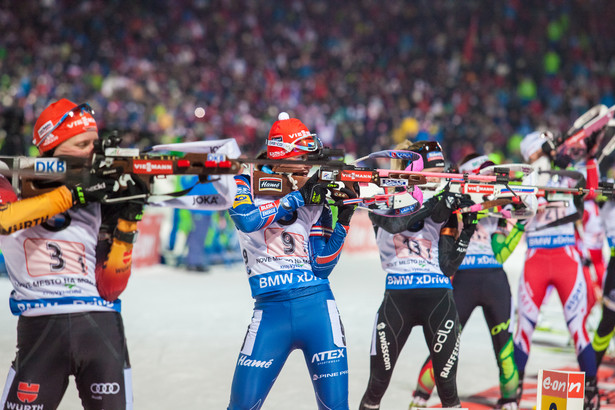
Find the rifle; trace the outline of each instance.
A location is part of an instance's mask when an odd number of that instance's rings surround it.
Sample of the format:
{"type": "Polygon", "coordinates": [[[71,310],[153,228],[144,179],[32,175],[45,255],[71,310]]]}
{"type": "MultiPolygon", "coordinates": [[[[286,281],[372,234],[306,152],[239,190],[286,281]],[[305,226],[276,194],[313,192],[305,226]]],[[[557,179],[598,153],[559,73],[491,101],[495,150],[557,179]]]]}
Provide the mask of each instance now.
{"type": "Polygon", "coordinates": [[[615,150],[615,138],[613,138],[615,135],[615,119],[610,119],[607,124],[605,131],[604,139],[608,141],[603,147],[597,160],[598,165],[615,150]]]}
{"type": "MultiPolygon", "coordinates": [[[[39,158],[23,157],[0,157],[5,166],[0,166],[0,174],[10,177],[14,189],[23,199],[42,194],[67,183],[78,183],[89,173],[118,180],[116,194],[105,199],[102,203],[110,203],[128,201],[136,197],[121,196],[121,192],[126,186],[126,182],[129,177],[136,178],[151,192],[154,181],[158,178],[165,178],[171,175],[196,175],[202,183],[212,176],[239,174],[242,166],[240,162],[225,155],[213,152],[208,153],[152,154],[142,154],[138,149],[128,148],[120,148],[121,139],[115,132],[108,136],[97,141],[92,159],[86,159],[71,157],[43,157],[39,158]]],[[[184,195],[188,190],[166,194],[173,196],[184,195]]]]}
{"type": "MultiPolygon", "coordinates": [[[[612,120],[615,113],[615,105],[609,108],[599,103],[591,108],[577,119],[566,133],[553,139],[557,152],[568,156],[577,159],[584,153],[595,153],[599,148],[605,138],[605,130],[613,126],[612,120]]],[[[615,147],[613,144],[609,145],[611,141],[610,138],[604,148],[608,148],[611,152],[615,147]]],[[[609,138],[613,137],[612,133],[609,138]]]]}
{"type": "MultiPolygon", "coordinates": [[[[525,176],[529,175],[534,169],[529,164],[509,164],[509,165],[493,166],[481,170],[478,174],[420,173],[432,178],[440,178],[447,181],[446,185],[440,183],[436,185],[418,185],[422,189],[430,189],[440,191],[446,189],[454,195],[469,195],[476,204],[459,210],[460,213],[488,210],[512,204],[513,210],[499,210],[490,212],[494,216],[506,218],[525,219],[532,216],[536,213],[524,206],[524,197],[531,196],[543,197],[548,201],[543,207],[567,206],[572,197],[593,193],[612,198],[614,194],[613,184],[601,182],[596,190],[581,187],[575,188],[523,185],[511,179],[510,174],[520,172],[525,176]]],[[[575,171],[559,170],[555,171],[540,171],[540,173],[548,173],[575,179],[582,178],[582,174],[575,171]]]]}
{"type": "MultiPolygon", "coordinates": [[[[354,164],[367,159],[382,158],[392,158],[410,161],[412,170],[421,170],[423,166],[422,159],[419,154],[410,151],[396,150],[378,151],[347,164],[340,160],[333,159],[334,156],[343,156],[343,151],[324,148],[313,157],[308,156],[308,160],[299,162],[303,165],[319,166],[318,172],[320,182],[328,184],[331,198],[336,202],[362,204],[371,208],[361,207],[363,209],[389,216],[399,216],[416,211],[422,204],[422,192],[415,186],[427,183],[425,176],[404,171],[377,169],[366,167],[360,167],[354,164]],[[341,191],[342,187],[349,189],[357,195],[358,199],[351,199],[341,191]],[[387,193],[385,188],[401,188],[401,192],[387,193]]],[[[301,188],[309,177],[293,175],[289,173],[275,173],[258,170],[251,170],[253,195],[281,197],[301,188]]],[[[288,160],[246,159],[238,159],[248,164],[273,165],[279,166],[290,165],[298,165],[297,161],[288,160]]]]}

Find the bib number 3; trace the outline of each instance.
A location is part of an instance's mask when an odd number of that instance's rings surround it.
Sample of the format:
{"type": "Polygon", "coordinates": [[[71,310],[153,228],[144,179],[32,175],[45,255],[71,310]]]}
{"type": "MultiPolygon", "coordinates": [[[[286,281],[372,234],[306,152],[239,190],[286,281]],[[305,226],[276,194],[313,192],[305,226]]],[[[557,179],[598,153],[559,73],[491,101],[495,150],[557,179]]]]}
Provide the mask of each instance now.
{"type": "Polygon", "coordinates": [[[58,240],[50,241],[43,238],[28,238],[24,243],[26,266],[29,275],[33,277],[62,274],[71,274],[88,275],[88,270],[86,262],[85,246],[81,243],[58,240]]]}

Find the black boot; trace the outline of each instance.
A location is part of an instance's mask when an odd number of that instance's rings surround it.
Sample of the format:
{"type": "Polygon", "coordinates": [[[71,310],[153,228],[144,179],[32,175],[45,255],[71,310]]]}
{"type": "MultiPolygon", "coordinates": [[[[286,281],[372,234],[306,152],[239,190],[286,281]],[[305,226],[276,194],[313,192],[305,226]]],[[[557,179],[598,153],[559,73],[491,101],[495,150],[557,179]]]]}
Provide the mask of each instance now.
{"type": "Polygon", "coordinates": [[[585,391],[584,410],[599,410],[600,406],[600,398],[598,390],[597,382],[596,377],[587,377],[585,384],[585,391]]]}
{"type": "Polygon", "coordinates": [[[497,403],[496,405],[496,409],[505,410],[518,410],[519,408],[518,403],[516,399],[508,399],[500,398],[497,403]]]}
{"type": "Polygon", "coordinates": [[[380,404],[370,404],[366,402],[365,398],[363,398],[359,406],[359,410],[376,410],[380,409],[380,404]]]}
{"type": "Polygon", "coordinates": [[[519,380],[516,394],[517,400],[516,400],[519,407],[522,399],[523,391],[523,383],[524,373],[520,372],[519,371],[519,376],[518,380],[519,380]]]}

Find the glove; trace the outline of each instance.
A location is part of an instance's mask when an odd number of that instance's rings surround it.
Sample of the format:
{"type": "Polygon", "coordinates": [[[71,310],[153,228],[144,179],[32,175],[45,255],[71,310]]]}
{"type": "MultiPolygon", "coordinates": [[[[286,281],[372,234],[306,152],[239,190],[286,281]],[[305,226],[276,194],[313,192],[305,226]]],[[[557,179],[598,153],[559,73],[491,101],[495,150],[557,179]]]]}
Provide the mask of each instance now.
{"type": "Polygon", "coordinates": [[[327,184],[319,182],[319,177],[317,173],[313,174],[299,190],[301,195],[304,200],[305,205],[316,204],[323,204],[326,200],[327,188],[327,184]]]}
{"type": "Polygon", "coordinates": [[[440,194],[431,198],[428,202],[434,201],[430,216],[434,222],[439,223],[444,222],[448,220],[451,214],[454,207],[454,194],[451,194],[448,189],[440,194]]]}
{"type": "Polygon", "coordinates": [[[90,203],[103,201],[107,196],[114,192],[114,186],[117,180],[106,177],[102,177],[92,173],[83,174],[83,178],[81,182],[74,184],[67,184],[67,186],[70,190],[72,195],[74,205],[80,206],[84,206],[90,203]]]}
{"type": "MultiPolygon", "coordinates": [[[[356,208],[356,204],[344,204],[342,200],[335,202],[334,205],[338,207],[338,212],[337,221],[341,224],[345,226],[349,226],[351,218],[356,208]]],[[[357,198],[357,195],[354,191],[347,188],[341,188],[340,191],[348,196],[348,199],[352,199],[357,198]]]]}
{"type": "Polygon", "coordinates": [[[558,153],[553,160],[554,165],[559,168],[563,169],[567,168],[570,163],[573,162],[573,158],[569,155],[564,153],[558,153]]]}
{"type": "Polygon", "coordinates": [[[604,131],[601,129],[593,132],[590,136],[586,138],[584,142],[585,142],[587,150],[587,157],[590,158],[595,156],[600,144],[597,143],[601,140],[601,133],[604,131]]]}
{"type": "Polygon", "coordinates": [[[465,231],[469,230],[474,231],[476,228],[478,221],[478,213],[476,212],[466,212],[468,213],[463,213],[462,216],[463,230],[465,231]]]}
{"type": "Polygon", "coordinates": [[[474,204],[469,195],[466,194],[452,193],[449,191],[444,191],[440,196],[442,201],[446,207],[448,209],[453,211],[462,208],[470,206],[474,204]]]}
{"type": "Polygon", "coordinates": [[[140,221],[143,216],[143,211],[146,200],[149,193],[149,190],[143,181],[137,177],[132,178],[127,181],[127,187],[122,196],[125,197],[136,197],[129,200],[122,204],[122,207],[119,213],[119,218],[129,221],[140,221]]]}
{"type": "Polygon", "coordinates": [[[525,231],[525,227],[528,221],[528,219],[522,219],[524,220],[519,220],[515,223],[514,227],[518,229],[519,231],[523,232],[525,231]]]}

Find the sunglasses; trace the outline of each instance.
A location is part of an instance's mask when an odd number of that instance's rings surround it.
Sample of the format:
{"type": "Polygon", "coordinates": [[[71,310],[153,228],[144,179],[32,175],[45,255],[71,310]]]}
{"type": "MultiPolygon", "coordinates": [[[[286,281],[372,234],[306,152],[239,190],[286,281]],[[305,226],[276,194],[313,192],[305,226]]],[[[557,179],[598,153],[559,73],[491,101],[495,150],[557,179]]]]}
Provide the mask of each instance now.
{"type": "Polygon", "coordinates": [[[45,131],[44,135],[41,139],[36,145],[37,147],[55,130],[68,119],[73,117],[78,114],[82,116],[84,112],[93,115],[94,111],[90,105],[86,103],[84,103],[75,107],[64,114],[56,124],[52,126],[49,130],[45,131]]]}
{"type": "Polygon", "coordinates": [[[420,152],[422,151],[429,152],[438,151],[442,152],[442,148],[440,144],[438,142],[434,141],[421,141],[414,144],[418,145],[418,147],[411,147],[410,149],[416,152],[420,152]]]}
{"type": "Polygon", "coordinates": [[[267,142],[267,146],[273,146],[283,148],[286,152],[290,152],[296,150],[304,151],[307,153],[316,151],[322,148],[322,143],[316,134],[309,134],[298,138],[291,143],[284,142],[277,140],[272,139],[267,142]],[[301,141],[303,141],[302,145],[297,144],[301,141]]]}

